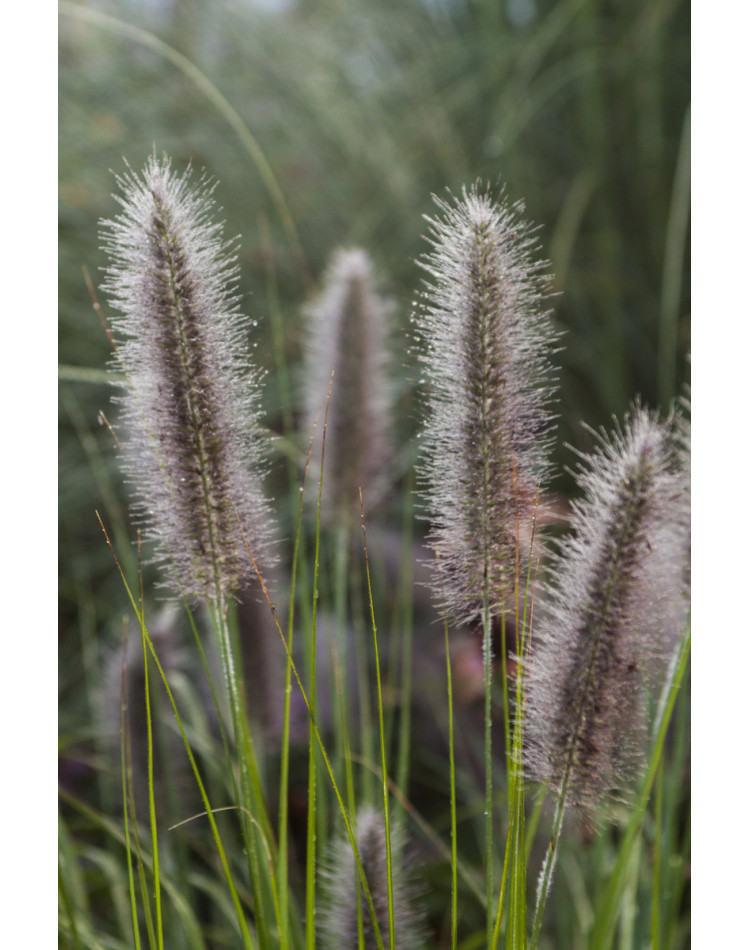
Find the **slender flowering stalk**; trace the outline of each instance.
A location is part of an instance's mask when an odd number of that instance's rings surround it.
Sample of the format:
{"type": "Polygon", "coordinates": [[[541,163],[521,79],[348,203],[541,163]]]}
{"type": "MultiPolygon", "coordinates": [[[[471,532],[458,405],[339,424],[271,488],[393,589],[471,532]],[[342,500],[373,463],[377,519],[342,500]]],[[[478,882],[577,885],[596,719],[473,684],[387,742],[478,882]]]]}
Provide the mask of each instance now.
{"type": "MultiPolygon", "coordinates": [[[[544,262],[533,259],[537,241],[531,228],[521,217],[523,205],[497,202],[475,186],[453,205],[435,198],[443,217],[429,220],[432,251],[420,262],[431,278],[416,318],[421,344],[421,356],[430,384],[422,468],[426,501],[432,525],[430,540],[440,556],[442,567],[436,586],[447,608],[460,623],[480,619],[483,632],[484,673],[485,843],[486,927],[488,947],[492,942],[494,895],[492,706],[492,625],[498,617],[504,643],[506,617],[514,610],[517,590],[516,565],[523,535],[529,535],[534,512],[530,500],[545,477],[551,418],[548,406],[551,393],[549,353],[555,335],[543,303],[549,284],[544,262]]],[[[511,743],[506,719],[506,749],[511,743]]],[[[503,693],[507,698],[507,678],[503,676],[503,693]]]]}
{"type": "Polygon", "coordinates": [[[270,518],[258,475],[263,456],[257,423],[258,375],[251,367],[247,342],[248,320],[239,313],[235,291],[238,275],[232,242],[224,241],[221,224],[213,221],[212,187],[203,179],[194,185],[189,168],[181,177],[172,172],[170,160],[151,157],[140,176],[129,169],[118,181],[122,214],[102,224],[103,243],[110,259],[104,287],[117,314],[112,323],[117,337],[116,368],[125,371],[128,389],[121,400],[126,468],[137,493],[135,508],[157,550],[157,561],[167,568],[173,591],[222,603],[227,592],[254,576],[240,533],[238,518],[259,557],[267,547],[270,518]]]}
{"type": "Polygon", "coordinates": [[[684,478],[675,458],[675,448],[669,427],[639,407],[609,439],[602,435],[596,453],[584,459],[576,477],[584,497],[573,505],[572,534],[561,542],[551,561],[553,584],[549,587],[547,614],[539,625],[527,669],[525,768],[529,776],[550,786],[558,796],[552,836],[540,876],[531,947],[535,946],[552,877],[565,808],[569,803],[590,811],[602,797],[622,792],[641,762],[645,723],[645,688],[656,679],[669,649],[677,640],[685,622],[684,560],[685,556],[684,478]]]}
{"type": "Polygon", "coordinates": [[[386,428],[389,388],[386,378],[386,321],[390,306],[377,291],[369,256],[361,249],[340,249],[334,254],[325,276],[322,291],[305,309],[309,325],[309,338],[303,383],[307,414],[307,428],[311,432],[325,398],[333,371],[334,381],[328,418],[326,452],[327,470],[323,485],[322,518],[329,522],[341,517],[346,521],[357,523],[359,518],[359,488],[372,504],[384,490],[383,477],[388,451],[386,428]]]}
{"type": "Polygon", "coordinates": [[[140,176],[131,170],[118,179],[122,213],[101,227],[110,262],[104,287],[118,316],[114,319],[117,368],[124,371],[128,388],[121,399],[127,472],[138,492],[134,507],[156,547],[156,559],[165,569],[173,592],[207,602],[217,639],[230,708],[239,769],[239,811],[253,891],[260,944],[267,945],[274,885],[271,868],[263,859],[272,836],[227,618],[228,593],[255,578],[254,561],[247,553],[246,537],[256,561],[268,556],[271,517],[259,482],[263,453],[258,421],[258,377],[251,367],[247,339],[249,320],[240,314],[235,290],[238,276],[233,243],[223,240],[222,224],[213,221],[212,187],[203,179],[193,185],[189,168],[181,177],[172,173],[170,160],[151,157],[140,176]]]}
{"type": "Polygon", "coordinates": [[[545,262],[533,259],[537,244],[533,229],[520,218],[524,205],[496,202],[475,186],[452,205],[435,198],[443,216],[429,220],[432,249],[420,262],[430,278],[422,304],[415,315],[429,390],[422,468],[425,496],[432,527],[431,542],[440,552],[446,601],[459,622],[480,617],[487,590],[490,615],[497,616],[511,608],[518,527],[528,529],[533,505],[523,505],[522,498],[532,498],[546,474],[551,421],[549,406],[551,396],[550,349],[555,337],[543,303],[549,284],[545,262]]]}
{"type": "MultiPolygon", "coordinates": [[[[340,950],[362,946],[367,950],[376,950],[378,943],[369,905],[365,898],[349,838],[333,841],[327,862],[322,871],[322,909],[319,920],[322,945],[327,950],[340,950]],[[364,944],[359,943],[360,921],[364,944]]],[[[371,895],[379,934],[384,948],[388,949],[389,920],[386,834],[383,816],[373,808],[363,807],[357,815],[357,846],[361,864],[371,895]]],[[[422,945],[422,918],[415,889],[404,863],[403,853],[404,841],[400,830],[397,826],[392,836],[393,888],[394,950],[405,948],[415,950],[422,945]]]]}
{"type": "Polygon", "coordinates": [[[592,806],[604,795],[621,789],[639,761],[642,714],[642,687],[660,666],[666,649],[678,638],[685,618],[681,505],[685,485],[676,464],[669,429],[641,408],[609,439],[602,437],[597,453],[584,461],[576,479],[585,494],[573,507],[571,536],[562,541],[552,560],[548,613],[538,626],[537,641],[528,665],[527,724],[529,773],[577,805],[592,806]]]}

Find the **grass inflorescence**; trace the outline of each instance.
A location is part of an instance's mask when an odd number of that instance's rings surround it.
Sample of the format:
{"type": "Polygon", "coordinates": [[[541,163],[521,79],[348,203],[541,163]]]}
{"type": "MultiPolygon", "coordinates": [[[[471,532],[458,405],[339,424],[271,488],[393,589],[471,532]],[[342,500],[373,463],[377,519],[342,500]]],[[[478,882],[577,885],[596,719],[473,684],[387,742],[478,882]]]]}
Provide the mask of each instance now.
{"type": "MultiPolygon", "coordinates": [[[[420,265],[426,276],[411,316],[421,384],[419,452],[395,444],[394,343],[387,324],[399,306],[381,291],[380,268],[363,249],[337,250],[302,313],[307,326],[297,406],[286,389],[280,432],[262,418],[265,376],[250,357],[251,321],[239,312],[237,242],[225,240],[212,193],[220,187],[153,154],[142,170],[118,177],[120,214],[103,222],[113,379],[121,391],[114,425],[138,532],[135,559],[100,521],[139,631],[107,662],[110,733],[99,754],[122,778],[107,788],[116,819],[65,790],[61,845],[61,932],[72,946],[412,949],[427,947],[611,946],[614,930],[644,888],[652,897],[644,921],[655,947],[677,945],[681,862],[668,863],[664,851],[682,845],[683,802],[676,793],[686,745],[684,727],[668,749],[667,735],[688,665],[689,428],[685,401],[670,418],[636,405],[611,434],[597,431],[573,474],[579,497],[568,506],[551,494],[560,336],[551,320],[552,278],[522,206],[489,185],[474,185],[437,202],[420,265]],[[267,487],[275,463],[274,444],[285,457],[297,517],[285,538],[267,487]],[[83,866],[104,868],[113,910],[104,923],[82,880],[83,866]],[[577,917],[555,908],[554,872],[563,862],[577,917]],[[633,879],[633,854],[649,845],[655,835],[653,870],[633,879]],[[155,586],[175,604],[158,612],[144,577],[156,567],[155,586]],[[75,839],[76,820],[97,826],[99,839],[75,839]],[[527,892],[527,874],[540,874],[535,902],[527,892]],[[563,821],[570,807],[581,821],[579,833],[563,821]],[[412,526],[415,507],[428,527],[422,535],[412,526]],[[607,889],[600,882],[604,866],[615,869],[607,889]],[[389,505],[398,510],[400,530],[388,520],[389,505]]],[[[274,355],[285,359],[277,320],[274,355]]]]}

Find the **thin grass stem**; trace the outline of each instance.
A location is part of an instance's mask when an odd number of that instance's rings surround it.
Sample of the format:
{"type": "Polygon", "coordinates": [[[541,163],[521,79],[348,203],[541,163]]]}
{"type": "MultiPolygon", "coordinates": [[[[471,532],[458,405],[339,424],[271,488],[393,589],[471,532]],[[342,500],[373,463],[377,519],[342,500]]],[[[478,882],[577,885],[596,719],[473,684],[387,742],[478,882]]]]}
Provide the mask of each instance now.
{"type": "MultiPolygon", "coordinates": [[[[151,655],[155,662],[177,721],[178,726],[209,820],[220,860],[230,889],[232,899],[238,918],[244,946],[248,950],[256,950],[256,945],[251,937],[229,866],[226,854],[202,779],[189,742],[170,686],[146,627],[137,604],[98,512],[96,512],[99,522],[123,583],[130,602],[145,638],[151,655]]],[[[141,861],[138,840],[136,833],[136,845],[140,864],[141,861]]]]}
{"type": "Polygon", "coordinates": [[[129,803],[129,788],[132,784],[132,773],[130,767],[130,739],[126,716],[126,694],[125,641],[127,629],[124,625],[123,630],[123,661],[121,687],[120,718],[120,742],[123,806],[123,821],[125,840],[129,895],[133,932],[134,950],[140,950],[141,944],[132,861],[128,807],[129,803]]]}
{"type": "Polygon", "coordinates": [[[660,760],[655,783],[654,817],[652,867],[651,922],[650,926],[652,950],[660,950],[662,945],[661,938],[662,864],[662,841],[664,830],[663,820],[664,816],[664,762],[660,760]]]}
{"type": "Polygon", "coordinates": [[[456,779],[455,762],[453,696],[452,675],[447,617],[444,616],[443,624],[444,630],[444,640],[446,656],[446,673],[448,708],[449,746],[450,815],[451,829],[451,950],[456,950],[458,943],[458,879],[457,826],[456,779]]]}
{"type": "Polygon", "coordinates": [[[289,769],[292,659],[291,652],[293,644],[297,571],[303,521],[304,493],[315,436],[319,420],[319,415],[315,420],[308,448],[298,499],[290,581],[288,629],[287,637],[289,649],[286,657],[284,706],[279,787],[279,831],[281,915],[283,939],[289,940],[288,921],[288,813],[289,769]]]}
{"type": "Polygon", "coordinates": [[[318,581],[320,557],[320,538],[321,514],[327,423],[333,380],[332,372],[327,395],[323,424],[316,518],[310,657],[310,708],[308,782],[308,806],[307,827],[305,943],[308,950],[314,950],[315,938],[316,904],[315,900],[316,886],[316,823],[317,757],[315,741],[316,679],[318,581]]]}
{"type": "Polygon", "coordinates": [[[141,562],[141,540],[139,531],[137,548],[138,552],[139,609],[144,663],[144,684],[146,719],[147,745],[148,779],[149,819],[152,845],[155,913],[156,919],[156,933],[158,950],[163,950],[164,945],[158,840],[154,784],[154,765],[153,728],[151,712],[151,692],[149,682],[149,668],[143,598],[143,582],[141,562]]]}
{"type": "Polygon", "coordinates": [[[390,950],[395,950],[394,898],[390,814],[388,783],[388,775],[383,710],[381,677],[376,620],[372,592],[367,543],[363,495],[360,487],[359,492],[361,513],[366,577],[373,638],[375,666],[382,775],[382,788],[384,811],[386,846],[389,939],[390,950]]]}
{"type": "Polygon", "coordinates": [[[290,663],[294,677],[299,689],[314,731],[316,741],[324,762],[338,804],[353,853],[358,872],[373,921],[378,950],[385,950],[378,925],[371,893],[360,859],[356,836],[339,786],[317,722],[313,714],[309,697],[290,651],[288,643],[280,624],[273,604],[260,571],[243,533],[243,538],[248,555],[251,559],[273,617],[275,625],[290,663]]]}
{"type": "MultiPolygon", "coordinates": [[[[411,752],[411,716],[413,643],[414,623],[412,593],[414,578],[412,555],[413,527],[413,508],[408,505],[404,519],[400,598],[403,604],[402,619],[402,631],[399,641],[401,645],[400,657],[401,661],[400,710],[396,772],[396,784],[404,794],[408,794],[408,787],[411,752]]],[[[407,487],[408,496],[411,497],[413,492],[413,468],[409,476],[409,483],[407,487]]]]}

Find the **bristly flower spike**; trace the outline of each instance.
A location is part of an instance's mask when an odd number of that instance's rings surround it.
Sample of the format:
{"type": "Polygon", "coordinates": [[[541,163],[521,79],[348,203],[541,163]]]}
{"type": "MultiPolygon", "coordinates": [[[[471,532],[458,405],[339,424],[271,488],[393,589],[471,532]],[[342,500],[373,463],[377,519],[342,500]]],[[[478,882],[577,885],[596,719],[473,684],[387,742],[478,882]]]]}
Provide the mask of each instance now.
{"type": "MultiPolygon", "coordinates": [[[[372,917],[349,840],[341,837],[332,843],[328,859],[322,869],[322,898],[319,928],[322,946],[327,950],[341,950],[359,947],[358,890],[361,912],[364,950],[376,950],[378,943],[372,917]]],[[[389,930],[386,843],[383,814],[370,807],[362,807],[357,814],[356,835],[358,853],[371,896],[381,940],[387,950],[389,930]]],[[[415,950],[423,945],[422,912],[418,902],[418,889],[413,883],[404,860],[404,837],[398,826],[392,833],[394,947],[415,950]]]]}
{"type": "Polygon", "coordinates": [[[326,271],[320,293],[306,308],[309,336],[302,388],[307,408],[306,440],[312,431],[329,387],[332,371],[334,375],[326,435],[326,472],[323,483],[322,516],[327,523],[339,519],[358,524],[360,515],[359,488],[370,506],[377,501],[385,489],[384,473],[388,456],[387,420],[390,388],[386,376],[387,319],[391,306],[378,291],[371,261],[367,253],[357,248],[336,250],[326,271]]]}
{"type": "Polygon", "coordinates": [[[557,338],[544,304],[551,278],[545,274],[547,262],[536,259],[537,243],[534,229],[522,219],[523,203],[508,205],[502,192],[498,202],[476,185],[452,203],[434,198],[443,216],[429,220],[432,250],[419,261],[430,278],[414,318],[421,343],[419,350],[429,389],[422,461],[423,489],[432,526],[431,542],[439,551],[442,564],[441,588],[455,619],[462,623],[479,617],[488,598],[490,616],[499,616],[511,609],[517,541],[529,529],[536,493],[548,473],[547,453],[552,431],[552,376],[550,358],[557,338]]]}
{"type": "Polygon", "coordinates": [[[130,169],[118,180],[122,213],[101,225],[105,249],[110,258],[104,288],[117,314],[112,322],[117,339],[115,369],[125,373],[127,390],[121,401],[126,470],[137,494],[134,507],[157,549],[157,560],[167,571],[173,592],[221,602],[227,593],[255,575],[240,532],[240,523],[257,559],[267,552],[271,518],[261,485],[263,451],[258,422],[259,376],[251,366],[247,338],[250,323],[238,310],[235,243],[223,239],[222,224],[214,221],[213,187],[203,179],[194,184],[190,169],[178,177],[166,155],[161,161],[153,155],[140,176],[130,169]]]}
{"type": "Polygon", "coordinates": [[[576,477],[584,496],[573,505],[570,536],[561,541],[551,561],[548,613],[537,625],[527,671],[526,734],[528,740],[526,774],[552,787],[565,802],[591,809],[603,796],[622,791],[639,764],[645,720],[644,688],[656,678],[685,624],[687,607],[684,584],[685,521],[682,515],[685,485],[669,427],[638,406],[610,438],[600,434],[597,451],[582,460],[576,477]]]}

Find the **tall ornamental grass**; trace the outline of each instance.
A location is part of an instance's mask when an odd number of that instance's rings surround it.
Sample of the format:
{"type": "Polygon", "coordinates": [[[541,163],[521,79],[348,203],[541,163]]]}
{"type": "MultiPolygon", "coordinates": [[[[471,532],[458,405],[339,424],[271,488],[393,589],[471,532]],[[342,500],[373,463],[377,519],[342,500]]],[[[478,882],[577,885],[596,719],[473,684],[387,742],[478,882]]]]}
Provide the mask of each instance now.
{"type": "Polygon", "coordinates": [[[388,365],[399,364],[383,322],[388,312],[364,250],[338,251],[305,313],[310,324],[307,364],[299,371],[306,404],[286,417],[298,430],[273,433],[262,419],[263,377],[250,357],[250,323],[237,296],[236,242],[226,241],[212,195],[219,186],[154,154],[139,173],[129,168],[117,181],[120,213],[103,221],[105,322],[111,329],[111,375],[119,391],[110,427],[132,495],[134,557],[106,513],[99,515],[103,547],[131,602],[107,688],[100,702],[117,710],[118,749],[101,745],[95,762],[106,807],[96,808],[63,786],[60,832],[60,940],[70,947],[414,948],[539,947],[681,946],[685,938],[683,898],[689,843],[682,795],[687,739],[685,699],[689,641],[689,423],[685,401],[667,416],[636,406],[578,462],[577,497],[568,509],[550,493],[556,372],[560,338],[551,321],[550,276],[522,207],[486,185],[467,186],[428,219],[423,282],[412,317],[423,392],[416,485],[390,478],[388,365]],[[283,533],[265,485],[277,460],[293,480],[293,504],[283,533]],[[379,522],[380,506],[387,497],[401,496],[401,531],[379,522]],[[415,576],[428,580],[433,596],[425,599],[415,576]],[[428,522],[425,547],[416,542],[422,521],[428,522]],[[155,611],[164,596],[180,608],[155,611]],[[157,571],[154,591],[143,580],[157,571]]]}

